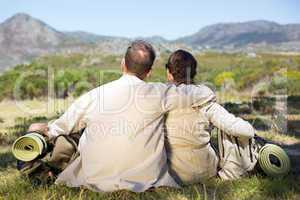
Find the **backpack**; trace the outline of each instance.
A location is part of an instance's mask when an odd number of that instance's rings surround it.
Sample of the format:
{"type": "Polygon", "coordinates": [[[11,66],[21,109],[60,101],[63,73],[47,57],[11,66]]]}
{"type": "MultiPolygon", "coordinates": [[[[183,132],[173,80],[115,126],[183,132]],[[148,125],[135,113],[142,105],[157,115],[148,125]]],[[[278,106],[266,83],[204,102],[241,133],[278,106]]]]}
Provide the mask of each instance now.
{"type": "Polygon", "coordinates": [[[220,169],[218,173],[219,177],[225,180],[231,180],[240,178],[252,172],[256,166],[258,159],[258,155],[260,146],[258,142],[257,143],[255,138],[249,138],[237,137],[229,135],[222,131],[218,129],[218,136],[219,158],[220,158],[219,165],[220,169]]]}

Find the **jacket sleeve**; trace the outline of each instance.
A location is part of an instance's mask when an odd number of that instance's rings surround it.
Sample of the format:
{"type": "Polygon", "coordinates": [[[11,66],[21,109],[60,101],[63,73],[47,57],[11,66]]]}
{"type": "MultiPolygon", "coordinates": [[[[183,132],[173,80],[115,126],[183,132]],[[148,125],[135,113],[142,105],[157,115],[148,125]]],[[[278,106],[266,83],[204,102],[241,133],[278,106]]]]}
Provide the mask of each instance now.
{"type": "Polygon", "coordinates": [[[49,139],[57,137],[59,135],[67,135],[71,133],[75,130],[80,130],[80,129],[85,127],[85,116],[90,105],[92,101],[93,95],[89,92],[82,96],[73,103],[66,111],[62,116],[57,119],[52,123],[48,125],[49,130],[48,132],[49,139]]]}
{"type": "Polygon", "coordinates": [[[220,105],[214,101],[208,104],[200,109],[200,112],[204,113],[205,115],[212,124],[229,135],[236,136],[241,137],[239,136],[251,138],[254,137],[255,131],[255,130],[252,125],[248,122],[238,117],[236,117],[220,105]]]}

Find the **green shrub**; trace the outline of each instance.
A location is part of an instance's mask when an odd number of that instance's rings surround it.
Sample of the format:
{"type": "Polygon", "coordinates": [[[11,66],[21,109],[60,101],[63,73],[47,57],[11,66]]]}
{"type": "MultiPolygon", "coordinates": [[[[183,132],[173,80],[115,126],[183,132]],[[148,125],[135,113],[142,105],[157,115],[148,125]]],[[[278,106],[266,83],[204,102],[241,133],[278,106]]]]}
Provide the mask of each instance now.
{"type": "Polygon", "coordinates": [[[280,76],[274,76],[272,80],[270,86],[270,91],[272,91],[272,93],[278,93],[287,94],[288,82],[286,77],[280,76]]]}
{"type": "Polygon", "coordinates": [[[74,96],[78,97],[79,96],[84,93],[89,91],[89,90],[93,89],[93,85],[90,83],[86,81],[80,81],[80,82],[76,84],[74,94],[74,96]]]}
{"type": "Polygon", "coordinates": [[[234,81],[234,74],[231,72],[223,72],[219,74],[218,74],[214,80],[215,85],[218,87],[222,86],[222,85],[226,84],[226,82],[230,81],[234,81]]]}
{"type": "Polygon", "coordinates": [[[300,70],[298,71],[290,71],[290,70],[286,72],[287,82],[287,86],[288,94],[291,95],[296,94],[300,94],[300,70]]]}

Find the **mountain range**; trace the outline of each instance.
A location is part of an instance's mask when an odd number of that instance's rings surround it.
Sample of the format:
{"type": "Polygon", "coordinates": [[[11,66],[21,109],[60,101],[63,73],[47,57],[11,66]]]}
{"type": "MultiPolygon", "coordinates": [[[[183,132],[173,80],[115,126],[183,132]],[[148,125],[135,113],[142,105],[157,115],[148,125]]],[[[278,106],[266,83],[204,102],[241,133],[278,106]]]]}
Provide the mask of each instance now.
{"type": "MultiPolygon", "coordinates": [[[[0,71],[20,63],[28,62],[37,57],[49,54],[74,53],[74,52],[87,53],[100,52],[112,54],[120,54],[124,52],[128,44],[135,38],[117,37],[98,35],[82,31],[66,32],[60,31],[35,18],[23,13],[19,13],[0,23],[0,71]]],[[[183,48],[195,51],[211,50],[226,51],[255,51],[259,50],[268,51],[300,51],[300,24],[289,24],[283,25],[269,21],[260,20],[238,23],[222,23],[216,24],[202,28],[197,33],[174,40],[168,40],[159,36],[140,38],[149,41],[154,45],[158,52],[168,51],[172,51],[179,48],[183,48]]]]}

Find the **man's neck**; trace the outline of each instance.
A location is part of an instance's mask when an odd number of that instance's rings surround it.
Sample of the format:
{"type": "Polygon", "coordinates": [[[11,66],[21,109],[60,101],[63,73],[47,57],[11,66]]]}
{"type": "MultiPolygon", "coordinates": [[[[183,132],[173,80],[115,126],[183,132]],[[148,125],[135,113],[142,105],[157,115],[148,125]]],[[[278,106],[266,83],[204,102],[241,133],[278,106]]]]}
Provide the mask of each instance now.
{"type": "Polygon", "coordinates": [[[133,76],[141,80],[144,80],[145,79],[145,75],[144,77],[137,76],[136,74],[129,72],[123,72],[123,75],[126,75],[133,76]]]}

